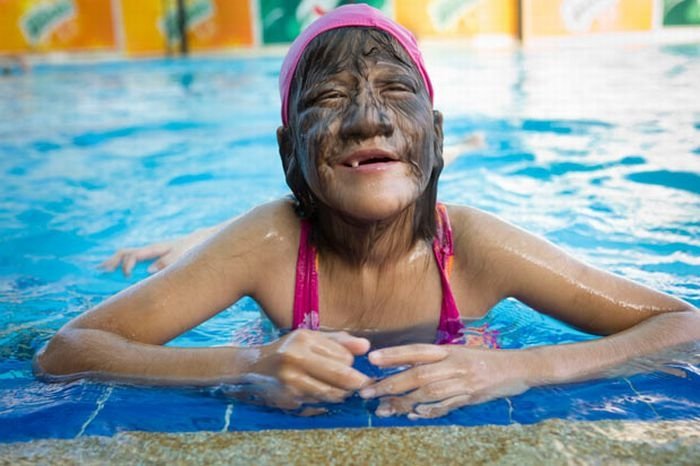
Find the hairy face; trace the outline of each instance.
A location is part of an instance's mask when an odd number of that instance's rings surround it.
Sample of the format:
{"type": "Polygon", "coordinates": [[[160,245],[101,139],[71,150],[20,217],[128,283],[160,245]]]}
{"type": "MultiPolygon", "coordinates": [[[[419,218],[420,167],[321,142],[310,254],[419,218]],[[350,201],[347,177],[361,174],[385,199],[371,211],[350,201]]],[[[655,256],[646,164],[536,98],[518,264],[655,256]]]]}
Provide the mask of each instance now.
{"type": "Polygon", "coordinates": [[[385,219],[397,214],[416,202],[425,190],[440,156],[441,130],[433,115],[431,103],[421,77],[403,48],[384,32],[363,28],[345,28],[324,33],[315,39],[305,53],[296,73],[290,96],[289,123],[290,154],[316,201],[333,210],[354,219],[371,221],[385,219]]]}

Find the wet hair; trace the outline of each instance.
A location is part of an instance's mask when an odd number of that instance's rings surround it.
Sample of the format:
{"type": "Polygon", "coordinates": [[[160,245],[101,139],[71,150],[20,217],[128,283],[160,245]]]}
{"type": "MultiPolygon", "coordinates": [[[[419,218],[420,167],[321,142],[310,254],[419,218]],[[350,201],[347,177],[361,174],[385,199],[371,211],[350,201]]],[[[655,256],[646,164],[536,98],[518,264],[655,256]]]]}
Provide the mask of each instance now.
{"type": "MultiPolygon", "coordinates": [[[[367,27],[346,27],[327,31],[314,38],[309,44],[302,55],[296,69],[291,83],[288,114],[289,118],[288,127],[292,127],[296,122],[302,101],[301,96],[311,73],[320,66],[340,68],[333,72],[340,72],[341,58],[353,55],[363,43],[371,40],[420,77],[415,65],[401,45],[390,35],[383,31],[367,27]]],[[[413,243],[420,239],[431,241],[436,233],[436,208],[438,179],[444,165],[442,154],[443,138],[436,138],[433,147],[433,159],[432,168],[426,188],[416,201],[413,222],[413,243]]],[[[293,149],[299,140],[297,135],[289,148],[280,148],[287,183],[294,195],[296,212],[302,218],[308,219],[316,224],[319,201],[308,186],[301,169],[297,151],[293,149]],[[285,156],[289,149],[293,150],[293,154],[285,156]]],[[[429,99],[428,92],[425,88],[423,80],[419,78],[425,98],[429,99]]],[[[332,243],[321,239],[320,243],[332,243]]]]}

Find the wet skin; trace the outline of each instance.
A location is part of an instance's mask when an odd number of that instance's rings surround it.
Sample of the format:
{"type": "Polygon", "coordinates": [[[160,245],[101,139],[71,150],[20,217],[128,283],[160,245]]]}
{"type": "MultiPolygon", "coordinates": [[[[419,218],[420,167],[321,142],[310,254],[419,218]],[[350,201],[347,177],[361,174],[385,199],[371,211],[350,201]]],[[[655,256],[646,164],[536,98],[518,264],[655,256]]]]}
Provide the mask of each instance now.
{"type": "Polygon", "coordinates": [[[290,97],[290,124],[278,132],[283,158],[294,158],[317,202],[334,214],[352,222],[366,223],[391,219],[413,205],[425,189],[436,161],[436,146],[441,152],[442,142],[441,116],[433,113],[430,100],[421,77],[403,49],[391,50],[372,38],[356,34],[336,46],[320,51],[311,57],[301,79],[302,83],[290,97]]]}
{"type": "MultiPolygon", "coordinates": [[[[454,345],[413,344],[369,352],[370,362],[381,367],[413,366],[400,374],[375,382],[352,368],[353,358],[369,351],[369,340],[346,334],[296,330],[270,344],[256,347],[177,348],[160,346],[223,310],[243,296],[252,296],[279,327],[290,327],[300,223],[289,201],[277,201],[258,208],[236,220],[177,264],[126,290],[68,323],[37,356],[37,368],[50,374],[78,377],[93,374],[149,383],[196,384],[238,383],[253,388],[252,395],[270,405],[286,408],[322,401],[338,401],[359,390],[363,397],[383,397],[379,413],[433,418],[458,407],[523,391],[529,386],[590,378],[630,359],[700,338],[700,316],[689,304],[584,265],[550,244],[485,213],[463,206],[448,207],[455,237],[455,261],[450,281],[462,317],[480,317],[499,301],[509,296],[582,329],[610,336],[597,341],[513,351],[477,349],[454,345]]],[[[397,330],[438,321],[441,292],[440,282],[428,240],[416,241],[414,216],[441,163],[441,116],[433,111],[419,77],[404,55],[354,33],[354,37],[312,55],[292,94],[289,126],[278,130],[281,154],[288,179],[298,171],[318,206],[314,234],[321,232],[333,248],[319,250],[321,324],[331,328],[397,330]]]]}

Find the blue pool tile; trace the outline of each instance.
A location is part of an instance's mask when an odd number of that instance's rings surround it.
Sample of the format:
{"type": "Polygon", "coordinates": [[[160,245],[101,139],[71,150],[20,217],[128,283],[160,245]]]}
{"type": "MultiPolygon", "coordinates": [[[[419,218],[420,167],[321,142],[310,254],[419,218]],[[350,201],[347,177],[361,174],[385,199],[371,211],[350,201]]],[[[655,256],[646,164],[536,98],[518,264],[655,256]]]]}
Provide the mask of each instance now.
{"type": "Polygon", "coordinates": [[[685,376],[681,377],[666,373],[641,374],[629,378],[629,382],[633,385],[639,397],[647,402],[661,418],[669,420],[700,419],[700,375],[694,372],[685,371],[679,368],[685,376]]]}
{"type": "Polygon", "coordinates": [[[538,422],[552,418],[559,418],[573,420],[587,420],[591,421],[607,419],[650,420],[657,419],[658,415],[646,401],[640,398],[633,388],[623,379],[610,379],[581,383],[534,388],[521,395],[512,398],[513,408],[513,420],[520,423],[527,424],[538,422]]]}
{"type": "Polygon", "coordinates": [[[279,429],[345,428],[354,428],[367,427],[369,423],[369,413],[363,400],[358,397],[353,397],[342,404],[322,405],[327,409],[327,413],[314,416],[302,416],[284,412],[278,409],[268,408],[239,402],[235,402],[231,418],[229,430],[236,431],[279,429]]]}
{"type": "Polygon", "coordinates": [[[90,388],[85,383],[59,384],[44,384],[35,382],[28,387],[20,389],[5,389],[0,392],[0,441],[5,442],[25,441],[43,438],[71,438],[77,436],[94,409],[101,392],[90,388]],[[21,410],[12,408],[21,406],[21,410]]]}
{"type": "Polygon", "coordinates": [[[111,435],[119,431],[128,430],[178,432],[187,432],[200,430],[209,431],[217,431],[223,429],[227,403],[218,398],[212,397],[195,390],[141,388],[116,386],[95,417],[85,430],[87,435],[111,435]]]}

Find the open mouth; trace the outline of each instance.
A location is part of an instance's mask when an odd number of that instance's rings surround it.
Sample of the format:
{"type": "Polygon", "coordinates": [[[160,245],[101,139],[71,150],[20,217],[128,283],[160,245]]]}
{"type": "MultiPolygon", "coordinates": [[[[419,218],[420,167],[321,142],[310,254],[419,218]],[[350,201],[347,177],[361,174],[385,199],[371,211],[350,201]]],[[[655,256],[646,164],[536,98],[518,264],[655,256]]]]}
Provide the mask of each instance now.
{"type": "Polygon", "coordinates": [[[379,149],[362,149],[354,152],[344,158],[341,162],[343,166],[351,168],[356,168],[364,166],[369,166],[390,163],[398,161],[398,157],[393,153],[379,149]]]}
{"type": "Polygon", "coordinates": [[[356,168],[360,166],[374,164],[383,163],[387,163],[397,161],[389,157],[377,157],[375,158],[371,158],[363,160],[354,160],[344,163],[345,166],[353,168],[356,168]]]}

